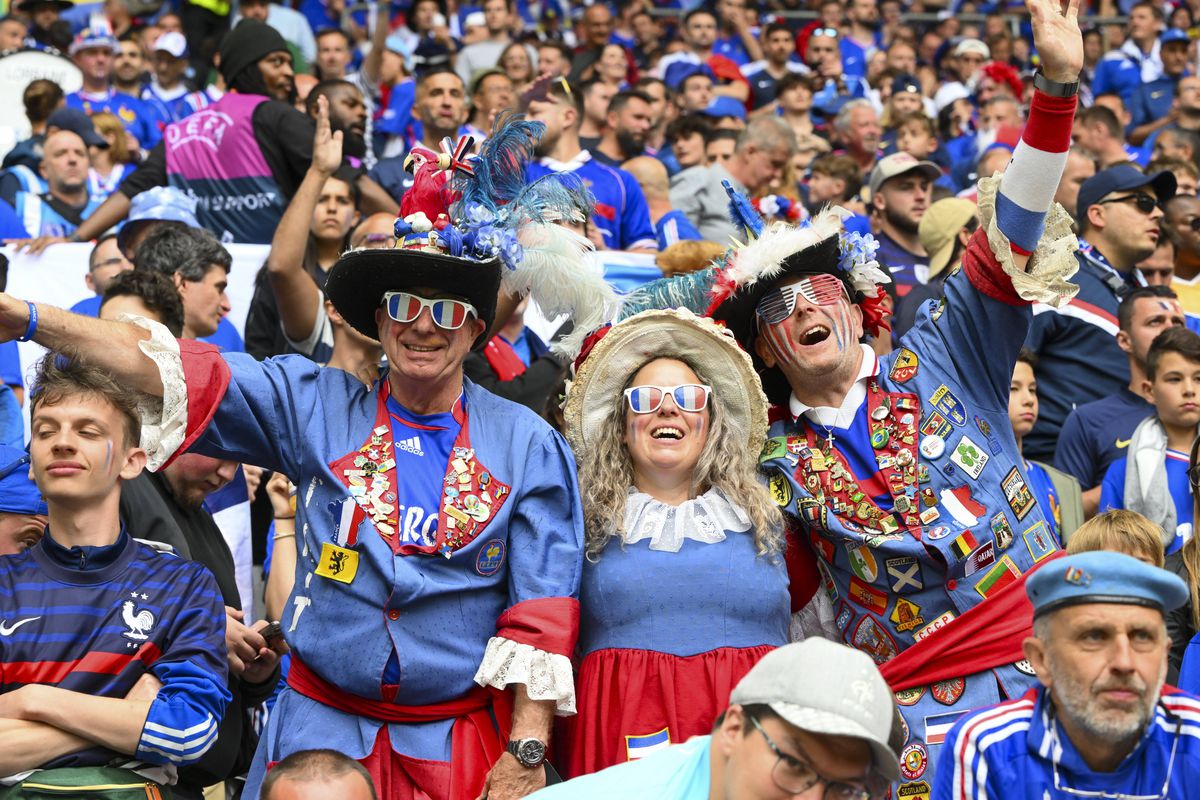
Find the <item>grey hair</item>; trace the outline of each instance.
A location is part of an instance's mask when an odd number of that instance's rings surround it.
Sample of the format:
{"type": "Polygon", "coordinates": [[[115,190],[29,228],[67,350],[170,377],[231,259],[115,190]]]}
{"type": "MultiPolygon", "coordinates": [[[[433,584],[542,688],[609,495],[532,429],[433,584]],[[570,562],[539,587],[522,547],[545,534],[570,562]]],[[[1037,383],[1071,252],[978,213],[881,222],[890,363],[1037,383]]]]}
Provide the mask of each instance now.
{"type": "Polygon", "coordinates": [[[849,131],[850,125],[850,118],[854,111],[861,108],[866,108],[876,114],[876,110],[871,101],[864,98],[860,98],[847,101],[838,112],[833,123],[834,130],[840,134],[844,134],[849,131]]]}
{"type": "Polygon", "coordinates": [[[232,259],[230,254],[209,230],[171,225],[156,225],[138,246],[135,261],[135,269],[156,271],[169,277],[177,273],[184,279],[190,281],[201,281],[213,266],[221,267],[227,272],[231,271],[232,259]]]}
{"type": "Polygon", "coordinates": [[[771,115],[752,120],[737,138],[736,150],[741,151],[752,145],[760,150],[773,150],[779,147],[786,147],[790,155],[794,154],[797,148],[797,142],[793,129],[778,116],[771,115]]]}

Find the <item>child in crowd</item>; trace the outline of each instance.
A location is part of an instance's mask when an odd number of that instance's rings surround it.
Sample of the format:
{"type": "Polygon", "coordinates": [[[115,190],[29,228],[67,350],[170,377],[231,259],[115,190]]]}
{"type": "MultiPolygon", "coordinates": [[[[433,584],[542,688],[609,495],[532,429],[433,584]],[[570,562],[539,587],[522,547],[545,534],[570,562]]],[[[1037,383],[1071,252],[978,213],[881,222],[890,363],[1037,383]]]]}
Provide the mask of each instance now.
{"type": "MultiPolygon", "coordinates": [[[[1054,528],[1051,532],[1060,543],[1065,542],[1083,521],[1081,488],[1074,478],[1048,465],[1024,459],[1024,465],[1030,489],[1037,501],[1045,509],[1047,522],[1054,528]]],[[[1010,383],[1009,416],[1017,446],[1021,448],[1023,438],[1031,432],[1037,421],[1038,413],[1037,385],[1034,370],[1037,358],[1031,351],[1023,347],[1018,355],[1010,383]]]]}
{"type": "Polygon", "coordinates": [[[1163,567],[1165,559],[1161,529],[1141,514],[1121,509],[1104,512],[1086,521],[1075,531],[1066,547],[1067,553],[1072,554],[1094,551],[1107,551],[1123,553],[1153,566],[1163,567]]]}
{"type": "Polygon", "coordinates": [[[903,115],[896,123],[896,147],[898,151],[907,153],[919,160],[928,160],[937,150],[939,145],[935,130],[934,122],[923,111],[903,115]]]}
{"type": "Polygon", "coordinates": [[[1143,387],[1155,408],[1155,413],[1137,426],[1129,443],[1126,456],[1113,462],[1102,481],[1100,510],[1125,508],[1141,513],[1164,529],[1163,542],[1168,555],[1177,552],[1192,534],[1193,502],[1188,476],[1188,455],[1200,421],[1200,335],[1182,328],[1174,328],[1159,334],[1149,348],[1143,387]]]}

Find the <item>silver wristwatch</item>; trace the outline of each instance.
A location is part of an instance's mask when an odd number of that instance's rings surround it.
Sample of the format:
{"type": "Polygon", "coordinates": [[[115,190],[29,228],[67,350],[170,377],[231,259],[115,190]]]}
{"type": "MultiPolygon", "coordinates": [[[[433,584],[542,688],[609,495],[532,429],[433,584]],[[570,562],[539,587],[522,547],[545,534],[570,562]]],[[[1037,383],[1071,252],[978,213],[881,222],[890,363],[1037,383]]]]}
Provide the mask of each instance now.
{"type": "Polygon", "coordinates": [[[524,738],[517,740],[510,740],[507,745],[507,752],[511,753],[525,768],[535,768],[541,766],[545,760],[546,744],[535,738],[524,738]]]}

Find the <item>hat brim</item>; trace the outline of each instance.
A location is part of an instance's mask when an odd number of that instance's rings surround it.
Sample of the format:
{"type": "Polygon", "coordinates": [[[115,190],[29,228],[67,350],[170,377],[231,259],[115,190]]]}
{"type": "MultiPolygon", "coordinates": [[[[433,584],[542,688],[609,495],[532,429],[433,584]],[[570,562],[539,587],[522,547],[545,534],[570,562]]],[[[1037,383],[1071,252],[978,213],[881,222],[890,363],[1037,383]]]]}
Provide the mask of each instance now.
{"type": "Polygon", "coordinates": [[[486,329],[474,342],[473,349],[480,349],[486,342],[487,333],[495,318],[501,275],[500,259],[477,261],[436,253],[394,248],[353,250],[346,253],[331,268],[325,284],[325,293],[339,313],[355,330],[372,339],[378,339],[379,331],[375,313],[386,292],[424,288],[448,293],[465,299],[475,307],[486,329]]]}
{"type": "Polygon", "coordinates": [[[935,182],[941,178],[943,174],[940,168],[931,162],[925,161],[921,161],[909,168],[895,174],[886,177],[879,181],[878,185],[869,187],[872,195],[879,191],[887,182],[913,173],[921,174],[932,182],[935,182]]]}
{"type": "Polygon", "coordinates": [[[785,376],[777,367],[767,367],[754,351],[754,340],[757,335],[755,323],[757,306],[767,292],[788,278],[812,274],[832,274],[843,282],[852,301],[857,296],[839,267],[838,235],[833,235],[784,259],[770,281],[762,280],[742,286],[713,311],[712,317],[731,331],[744,350],[750,354],[769,402],[777,404],[785,402],[790,394],[790,388],[785,376]]]}
{"type": "Polygon", "coordinates": [[[861,725],[843,716],[824,711],[782,702],[769,702],[770,708],[786,722],[809,733],[856,738],[864,740],[868,743],[872,751],[874,764],[874,772],[888,782],[897,782],[900,777],[898,758],[885,741],[880,741],[861,725]]]}
{"type": "Polygon", "coordinates": [[[15,10],[19,12],[30,12],[36,5],[52,5],[60,12],[65,11],[74,7],[74,3],[69,0],[24,0],[16,5],[15,10]]]}
{"type": "Polygon", "coordinates": [[[624,401],[623,392],[635,373],[648,362],[657,358],[679,359],[698,369],[709,382],[727,417],[726,423],[741,435],[752,453],[760,451],[767,432],[767,400],[762,390],[751,358],[738,344],[731,331],[718,325],[711,319],[697,316],[685,309],[643,311],[617,324],[596,344],[578,369],[564,408],[566,435],[578,459],[583,460],[590,444],[596,441],[603,424],[624,401]]]}

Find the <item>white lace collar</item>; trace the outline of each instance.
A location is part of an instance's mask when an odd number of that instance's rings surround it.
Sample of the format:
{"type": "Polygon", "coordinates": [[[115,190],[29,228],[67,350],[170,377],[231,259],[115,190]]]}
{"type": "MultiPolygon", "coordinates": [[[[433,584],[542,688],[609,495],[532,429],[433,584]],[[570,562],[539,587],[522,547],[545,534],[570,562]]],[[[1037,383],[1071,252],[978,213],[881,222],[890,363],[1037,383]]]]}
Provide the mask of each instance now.
{"type": "Polygon", "coordinates": [[[697,497],[686,501],[677,506],[671,506],[631,487],[627,502],[622,539],[625,544],[634,544],[648,539],[650,550],[678,552],[686,539],[702,543],[716,543],[725,540],[725,531],[742,532],[751,529],[752,522],[746,513],[732,502],[716,487],[697,497]]]}

